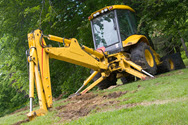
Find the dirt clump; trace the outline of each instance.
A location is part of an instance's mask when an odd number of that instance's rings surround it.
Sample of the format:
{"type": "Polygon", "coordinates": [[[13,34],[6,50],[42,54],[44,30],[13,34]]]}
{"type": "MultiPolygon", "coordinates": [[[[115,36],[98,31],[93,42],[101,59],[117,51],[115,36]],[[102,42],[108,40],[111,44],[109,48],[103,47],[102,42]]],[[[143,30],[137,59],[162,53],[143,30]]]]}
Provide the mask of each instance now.
{"type": "Polygon", "coordinates": [[[57,101],[61,99],[62,99],[63,95],[64,94],[60,94],[57,98],[53,98],[53,101],[57,101]]]}
{"type": "Polygon", "coordinates": [[[97,96],[99,95],[91,93],[87,93],[83,95],[73,96],[74,97],[68,99],[72,100],[89,100],[96,97],[97,96]]]}
{"type": "Polygon", "coordinates": [[[65,107],[65,105],[60,106],[56,107],[56,110],[59,110],[65,107]]]}
{"type": "Polygon", "coordinates": [[[14,125],[19,125],[23,123],[29,122],[29,119],[25,119],[25,120],[20,121],[13,124],[14,125]]]}
{"type": "Polygon", "coordinates": [[[126,92],[117,92],[109,93],[108,95],[104,95],[103,98],[108,98],[109,99],[113,98],[117,98],[127,93],[129,91],[124,91],[126,92]]]}
{"type": "Polygon", "coordinates": [[[134,90],[132,91],[131,92],[131,93],[135,93],[139,90],[134,90]]]}

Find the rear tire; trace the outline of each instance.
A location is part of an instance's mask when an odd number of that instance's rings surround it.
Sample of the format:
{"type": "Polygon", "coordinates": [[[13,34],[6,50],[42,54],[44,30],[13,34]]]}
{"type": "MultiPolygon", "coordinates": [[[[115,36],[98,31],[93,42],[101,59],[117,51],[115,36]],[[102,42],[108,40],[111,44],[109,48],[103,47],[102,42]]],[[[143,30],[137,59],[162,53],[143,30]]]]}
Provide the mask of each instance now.
{"type": "Polygon", "coordinates": [[[186,68],[184,63],[181,57],[181,55],[178,51],[178,53],[176,53],[169,55],[171,59],[174,64],[174,68],[175,70],[180,69],[186,68]]]}
{"type": "Polygon", "coordinates": [[[157,67],[156,65],[155,58],[151,49],[150,50],[150,46],[143,42],[140,42],[134,46],[131,50],[131,61],[132,61],[138,65],[142,67],[142,69],[153,75],[155,75],[157,71],[157,67]]]}
{"type": "Polygon", "coordinates": [[[175,70],[175,65],[171,58],[165,58],[164,60],[163,58],[162,64],[158,65],[157,71],[158,70],[157,72],[160,74],[161,73],[169,72],[170,71],[175,70]]]}
{"type": "MultiPolygon", "coordinates": [[[[97,86],[100,90],[105,89],[113,85],[116,85],[117,80],[116,75],[115,73],[111,73],[113,74],[109,74],[111,75],[105,79],[98,84],[97,86]]],[[[98,73],[93,79],[93,81],[95,81],[101,77],[101,73],[98,73]]],[[[94,72],[92,69],[90,73],[93,73],[94,72]]]]}
{"type": "Polygon", "coordinates": [[[175,54],[168,55],[161,58],[162,62],[163,61],[161,65],[159,65],[159,67],[158,72],[161,73],[168,72],[174,70],[185,68],[185,65],[181,57],[181,54],[179,53],[173,53],[175,54]]]}

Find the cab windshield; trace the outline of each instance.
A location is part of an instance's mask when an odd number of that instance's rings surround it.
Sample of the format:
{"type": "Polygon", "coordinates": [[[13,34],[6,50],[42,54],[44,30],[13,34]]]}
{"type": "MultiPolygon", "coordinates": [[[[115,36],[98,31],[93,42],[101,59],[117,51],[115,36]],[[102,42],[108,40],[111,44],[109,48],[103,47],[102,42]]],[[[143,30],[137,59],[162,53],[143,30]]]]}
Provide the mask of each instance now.
{"type": "Polygon", "coordinates": [[[112,45],[118,42],[119,40],[118,41],[118,36],[117,29],[115,21],[114,11],[111,11],[106,14],[96,18],[92,20],[92,22],[94,37],[95,45],[96,49],[102,47],[107,47],[112,45]]]}
{"type": "Polygon", "coordinates": [[[119,25],[121,40],[123,41],[128,37],[132,35],[137,33],[137,28],[136,19],[133,13],[134,12],[132,12],[128,10],[117,10],[117,16],[119,25]]]}

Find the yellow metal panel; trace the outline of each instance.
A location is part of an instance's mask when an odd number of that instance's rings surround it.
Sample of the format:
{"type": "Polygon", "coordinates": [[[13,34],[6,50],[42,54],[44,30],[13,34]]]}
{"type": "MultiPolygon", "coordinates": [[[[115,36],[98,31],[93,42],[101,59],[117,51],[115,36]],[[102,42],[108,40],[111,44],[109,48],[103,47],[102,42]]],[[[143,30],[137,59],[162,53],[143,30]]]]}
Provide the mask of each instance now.
{"type": "Polygon", "coordinates": [[[43,88],[40,75],[39,76],[38,65],[35,65],[35,73],[36,83],[37,93],[39,101],[40,109],[42,109],[47,110],[45,96],[43,90],[43,88]]]}
{"type": "Polygon", "coordinates": [[[47,103],[48,108],[51,107],[52,107],[52,99],[51,84],[50,76],[49,61],[49,55],[45,53],[44,52],[43,58],[44,56],[43,65],[43,75],[42,79],[43,85],[45,91],[45,95],[47,103]]]}
{"type": "Polygon", "coordinates": [[[130,7],[126,5],[111,5],[113,6],[108,6],[96,11],[91,14],[89,20],[91,20],[92,19],[94,14],[99,13],[101,13],[102,10],[107,9],[108,9],[108,11],[114,10],[117,9],[122,9],[129,10],[133,12],[135,12],[135,10],[130,7]]]}
{"type": "Polygon", "coordinates": [[[135,10],[130,7],[126,5],[113,5],[113,7],[112,5],[113,9],[124,9],[129,10],[133,12],[135,12],[135,10]]]}
{"type": "Polygon", "coordinates": [[[84,50],[89,53],[94,55],[100,58],[103,58],[105,56],[103,54],[97,51],[83,45],[82,49],[83,47],[83,51],[84,50]]]}
{"type": "MultiPolygon", "coordinates": [[[[129,63],[126,62],[128,61],[122,60],[121,60],[119,64],[121,65],[119,66],[123,69],[121,70],[125,70],[125,72],[126,72],[141,79],[145,79],[147,76],[137,71],[130,67],[129,63]]],[[[135,64],[130,64],[135,66],[137,65],[135,64]]],[[[137,66],[138,69],[141,69],[139,68],[141,67],[137,66]]],[[[135,68],[135,67],[134,66],[134,68],[135,68]]]]}
{"type": "Polygon", "coordinates": [[[29,48],[36,46],[35,45],[33,33],[29,33],[28,36],[28,42],[29,48]]]}
{"type": "Polygon", "coordinates": [[[136,44],[137,43],[140,41],[147,43],[149,46],[149,43],[147,39],[144,35],[133,35],[129,36],[126,40],[122,41],[123,47],[125,47],[136,44]]]}
{"type": "Polygon", "coordinates": [[[129,64],[129,65],[133,67],[139,71],[143,70],[142,69],[142,67],[136,64],[131,61],[130,61],[123,59],[124,61],[125,62],[129,64]]]}
{"type": "Polygon", "coordinates": [[[47,102],[47,107],[52,107],[52,99],[51,84],[50,77],[49,62],[49,56],[45,51],[45,49],[41,47],[41,45],[42,43],[45,47],[46,45],[45,40],[42,38],[41,40],[41,33],[43,33],[39,30],[35,30],[34,32],[36,48],[37,48],[37,54],[38,58],[37,56],[39,62],[40,72],[42,83],[44,90],[45,98],[47,102]]]}
{"type": "Polygon", "coordinates": [[[108,67],[106,63],[100,62],[95,59],[90,55],[84,51],[82,49],[76,39],[72,38],[74,39],[71,39],[70,47],[48,47],[44,50],[49,54],[50,58],[53,58],[64,61],[78,65],[95,70],[95,71],[99,71],[101,69],[107,69],[107,67],[108,67]]]}
{"type": "Polygon", "coordinates": [[[147,77],[147,76],[131,68],[125,68],[125,71],[128,73],[141,79],[146,79],[147,77]]]}

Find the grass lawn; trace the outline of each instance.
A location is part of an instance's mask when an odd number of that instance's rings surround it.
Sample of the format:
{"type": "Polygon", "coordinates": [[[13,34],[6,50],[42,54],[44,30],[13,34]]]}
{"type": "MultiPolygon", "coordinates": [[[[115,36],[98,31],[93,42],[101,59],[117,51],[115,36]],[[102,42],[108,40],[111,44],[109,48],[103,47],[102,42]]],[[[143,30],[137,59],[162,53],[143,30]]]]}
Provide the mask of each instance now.
{"type": "Polygon", "coordinates": [[[184,125],[188,124],[188,100],[185,100],[183,101],[164,104],[155,104],[147,106],[137,106],[130,108],[125,108],[118,110],[111,111],[93,114],[88,116],[89,117],[82,118],[78,120],[67,123],[65,124],[68,125],[76,125],[80,124],[87,125],[122,125],[129,124],[144,125],[148,124],[169,125],[173,124],[184,125]]]}
{"type": "MultiPolygon", "coordinates": [[[[100,102],[96,102],[95,107],[87,114],[81,117],[73,118],[62,120],[65,116],[61,116],[58,114],[63,113],[63,109],[57,110],[57,107],[71,103],[76,103],[81,104],[89,100],[78,100],[73,102],[69,101],[65,102],[66,99],[61,100],[54,102],[54,107],[44,116],[38,117],[34,120],[30,122],[26,122],[22,124],[26,124],[38,125],[45,124],[57,124],[76,125],[80,124],[87,125],[110,125],[139,124],[163,124],[167,125],[176,124],[188,124],[188,69],[182,69],[184,70],[179,70],[157,76],[155,77],[157,78],[144,81],[139,81],[109,89],[103,90],[91,91],[91,93],[99,95],[94,98],[99,99],[97,98],[104,99],[100,102]],[[115,98],[103,98],[103,97],[116,92],[127,92],[115,98]],[[109,102],[113,102],[110,106],[109,102]],[[106,106],[103,104],[108,104],[106,106]]],[[[19,121],[26,119],[26,114],[29,110],[5,116],[0,118],[0,124],[5,125],[13,124],[19,121]]],[[[86,106],[92,104],[88,103],[86,106]]],[[[87,109],[87,107],[84,108],[87,109]]]]}

